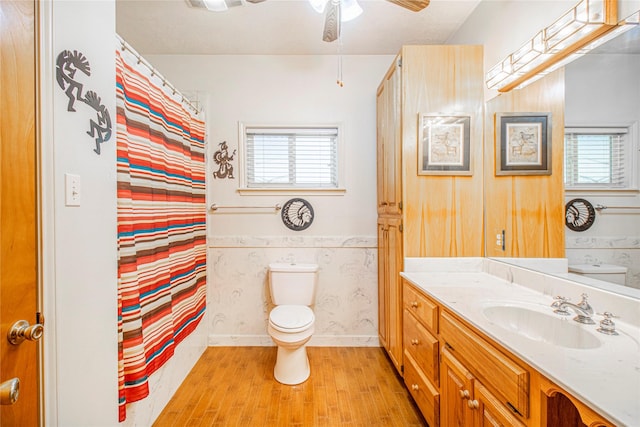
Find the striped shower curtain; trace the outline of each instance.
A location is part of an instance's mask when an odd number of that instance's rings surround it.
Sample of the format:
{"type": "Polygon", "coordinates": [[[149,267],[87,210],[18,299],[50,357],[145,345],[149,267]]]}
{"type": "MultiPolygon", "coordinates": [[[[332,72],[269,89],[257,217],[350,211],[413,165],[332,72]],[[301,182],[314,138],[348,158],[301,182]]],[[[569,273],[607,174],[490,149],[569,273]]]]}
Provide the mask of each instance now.
{"type": "Polygon", "coordinates": [[[149,394],[148,377],[159,368],[173,355],[175,347],[195,328],[204,315],[206,286],[204,123],[147,67],[141,66],[137,56],[131,51],[118,49],[116,55],[117,128],[118,296],[119,362],[119,420],[124,421],[126,414],[126,404],[142,399],[149,394]]]}

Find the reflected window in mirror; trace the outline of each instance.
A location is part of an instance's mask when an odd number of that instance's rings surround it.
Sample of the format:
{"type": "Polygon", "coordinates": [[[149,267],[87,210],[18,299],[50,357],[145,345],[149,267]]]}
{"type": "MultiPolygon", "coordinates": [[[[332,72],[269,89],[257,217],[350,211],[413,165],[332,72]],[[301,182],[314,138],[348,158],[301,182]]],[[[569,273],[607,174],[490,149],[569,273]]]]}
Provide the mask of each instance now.
{"type": "Polygon", "coordinates": [[[565,183],[566,189],[608,189],[615,190],[630,189],[632,181],[631,179],[632,169],[630,161],[635,151],[634,131],[631,127],[572,128],[571,128],[567,127],[565,131],[565,183]]]}

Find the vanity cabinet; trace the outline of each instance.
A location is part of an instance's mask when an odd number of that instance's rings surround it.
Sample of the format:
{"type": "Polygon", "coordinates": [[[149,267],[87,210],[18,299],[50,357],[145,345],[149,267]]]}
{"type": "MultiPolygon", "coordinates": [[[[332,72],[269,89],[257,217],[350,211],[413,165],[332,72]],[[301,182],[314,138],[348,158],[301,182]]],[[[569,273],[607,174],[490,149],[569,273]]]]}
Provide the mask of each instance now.
{"type": "Polygon", "coordinates": [[[430,426],[457,427],[475,427],[494,426],[515,427],[614,426],[598,414],[497,343],[472,326],[407,280],[402,279],[403,291],[403,309],[404,383],[430,426]]]}

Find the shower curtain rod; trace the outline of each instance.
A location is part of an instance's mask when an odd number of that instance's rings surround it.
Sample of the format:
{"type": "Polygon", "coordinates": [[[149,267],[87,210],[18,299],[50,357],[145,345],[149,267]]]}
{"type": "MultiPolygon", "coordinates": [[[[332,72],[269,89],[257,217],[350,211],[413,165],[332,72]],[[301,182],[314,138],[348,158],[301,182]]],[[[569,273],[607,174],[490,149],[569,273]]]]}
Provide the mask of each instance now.
{"type": "Polygon", "coordinates": [[[120,43],[122,51],[127,50],[131,53],[137,58],[138,64],[141,64],[148,68],[151,72],[152,76],[156,76],[162,80],[162,84],[172,90],[173,94],[178,94],[181,98],[182,102],[186,104],[194,111],[197,116],[202,110],[198,108],[174,86],[169,82],[168,82],[164,76],[143,57],[130,45],[120,36],[116,33],[116,38],[120,43]]]}

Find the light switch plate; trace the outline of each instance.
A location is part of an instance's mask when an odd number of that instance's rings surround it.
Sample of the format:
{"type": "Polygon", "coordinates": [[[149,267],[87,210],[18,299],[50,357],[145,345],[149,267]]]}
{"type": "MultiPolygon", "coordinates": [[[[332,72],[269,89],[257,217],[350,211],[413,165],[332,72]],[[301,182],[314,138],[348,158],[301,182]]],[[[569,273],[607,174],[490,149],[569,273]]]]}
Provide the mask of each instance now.
{"type": "Polygon", "coordinates": [[[81,206],[81,180],[79,175],[67,173],[65,175],[65,206],[81,206]]]}

